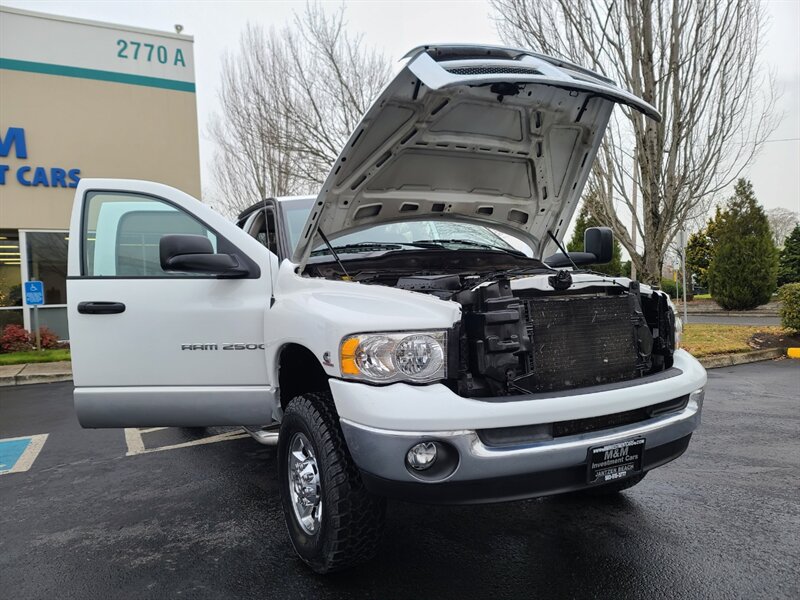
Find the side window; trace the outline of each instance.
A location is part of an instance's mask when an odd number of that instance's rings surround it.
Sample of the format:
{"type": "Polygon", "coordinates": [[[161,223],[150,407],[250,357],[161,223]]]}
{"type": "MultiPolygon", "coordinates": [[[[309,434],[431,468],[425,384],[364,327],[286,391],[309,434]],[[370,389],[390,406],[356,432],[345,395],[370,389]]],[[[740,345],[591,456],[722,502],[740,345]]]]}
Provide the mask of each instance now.
{"type": "Polygon", "coordinates": [[[86,199],[82,232],[83,274],[87,276],[104,277],[197,277],[197,275],[166,272],[160,268],[159,243],[162,236],[168,234],[192,234],[207,236],[216,252],[217,236],[195,218],[184,211],[156,198],[127,193],[103,192],[92,192],[86,199]]]}

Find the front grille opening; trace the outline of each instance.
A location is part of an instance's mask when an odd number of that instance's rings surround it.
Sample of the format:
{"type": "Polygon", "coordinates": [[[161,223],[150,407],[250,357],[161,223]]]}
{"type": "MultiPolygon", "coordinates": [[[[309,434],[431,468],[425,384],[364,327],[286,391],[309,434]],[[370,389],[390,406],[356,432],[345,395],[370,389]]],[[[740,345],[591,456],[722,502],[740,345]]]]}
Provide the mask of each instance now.
{"type": "Polygon", "coordinates": [[[529,67],[509,66],[470,66],[468,67],[460,67],[446,68],[449,73],[460,75],[480,75],[503,74],[516,74],[539,75],[540,73],[537,69],[529,67]]]}
{"type": "Polygon", "coordinates": [[[633,410],[596,417],[533,425],[478,430],[477,435],[486,446],[501,447],[552,440],[563,437],[600,431],[637,423],[683,410],[688,405],[689,395],[685,395],[664,402],[633,410]]]}

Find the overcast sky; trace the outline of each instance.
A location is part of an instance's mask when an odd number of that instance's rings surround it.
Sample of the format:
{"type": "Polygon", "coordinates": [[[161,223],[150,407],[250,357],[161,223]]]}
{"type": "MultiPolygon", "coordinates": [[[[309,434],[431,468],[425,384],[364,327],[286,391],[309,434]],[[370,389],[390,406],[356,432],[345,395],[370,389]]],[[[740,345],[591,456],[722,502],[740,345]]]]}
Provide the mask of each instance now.
{"type": "MultiPolygon", "coordinates": [[[[201,165],[204,189],[212,185],[209,166],[213,158],[213,145],[205,133],[209,117],[217,108],[217,91],[222,54],[228,50],[235,50],[240,33],[248,22],[279,27],[292,17],[293,11],[303,9],[303,2],[197,2],[97,1],[1,0],[7,6],[148,28],[171,31],[176,23],[183,25],[183,33],[194,36],[201,165]]],[[[767,208],[782,206],[800,212],[800,35],[800,0],[773,0],[766,3],[770,21],[764,55],[765,66],[776,73],[779,89],[782,93],[778,108],[786,116],[745,175],[751,178],[760,202],[767,208]]],[[[481,0],[468,1],[397,0],[347,2],[348,23],[353,31],[363,32],[368,43],[382,49],[391,59],[400,59],[407,50],[419,44],[433,42],[477,42],[500,43],[487,1],[481,0]]],[[[335,9],[339,3],[333,1],[330,8],[335,9]]]]}

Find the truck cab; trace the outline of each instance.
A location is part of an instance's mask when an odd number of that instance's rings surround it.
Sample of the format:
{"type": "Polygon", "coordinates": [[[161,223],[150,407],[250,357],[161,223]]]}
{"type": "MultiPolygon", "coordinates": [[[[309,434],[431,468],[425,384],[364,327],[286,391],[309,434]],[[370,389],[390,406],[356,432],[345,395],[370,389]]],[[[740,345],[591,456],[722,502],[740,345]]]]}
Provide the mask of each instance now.
{"type": "Polygon", "coordinates": [[[656,110],[597,74],[569,63],[522,50],[484,46],[426,46],[410,51],[405,66],[376,101],[345,146],[317,196],[260,200],[232,221],[180,191],[155,182],[83,179],[77,187],[70,232],[68,295],[77,416],[84,427],[243,426],[250,431],[277,430],[277,465],[287,530],[297,552],[314,570],[325,573],[357,564],[377,552],[387,496],[434,503],[495,502],[570,492],[590,494],[617,493],[640,482],[647,472],[682,455],[700,421],[706,375],[699,363],[680,347],[680,323],[666,293],[623,277],[608,277],[583,267],[610,260],[612,236],[606,228],[587,229],[584,253],[566,253],[561,242],[578,202],[613,107],[620,103],[658,119],[656,110]]]}

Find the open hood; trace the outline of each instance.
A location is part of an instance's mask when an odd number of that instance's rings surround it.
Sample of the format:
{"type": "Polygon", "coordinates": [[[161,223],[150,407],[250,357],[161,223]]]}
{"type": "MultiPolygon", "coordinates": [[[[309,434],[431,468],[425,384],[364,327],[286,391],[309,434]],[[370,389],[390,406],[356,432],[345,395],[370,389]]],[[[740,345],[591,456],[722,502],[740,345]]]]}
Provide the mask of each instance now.
{"type": "Polygon", "coordinates": [[[620,102],[658,121],[661,117],[653,107],[615,85],[611,80],[570,63],[523,50],[490,46],[432,45],[413,49],[405,58],[407,62],[367,112],[341,152],[316,199],[293,256],[293,262],[304,264],[312,249],[323,243],[319,231],[330,239],[377,224],[396,221],[442,219],[482,223],[526,240],[542,256],[549,240],[547,230],[561,239],[576,207],[615,104],[620,102]]]}

